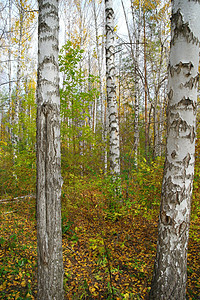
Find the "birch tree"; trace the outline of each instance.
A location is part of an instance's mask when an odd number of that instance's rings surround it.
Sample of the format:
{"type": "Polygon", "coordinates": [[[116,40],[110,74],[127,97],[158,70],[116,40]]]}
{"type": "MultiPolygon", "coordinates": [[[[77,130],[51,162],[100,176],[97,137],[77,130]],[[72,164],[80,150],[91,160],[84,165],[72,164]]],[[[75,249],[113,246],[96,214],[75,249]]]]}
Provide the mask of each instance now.
{"type": "Polygon", "coordinates": [[[107,101],[108,109],[109,131],[109,146],[110,154],[109,152],[110,164],[110,169],[111,175],[118,177],[120,174],[120,160],[119,139],[119,131],[118,116],[118,112],[116,96],[115,73],[115,62],[114,60],[115,56],[114,51],[115,53],[114,42],[114,13],[112,0],[105,0],[106,29],[106,76],[107,101]]]}
{"type": "Polygon", "coordinates": [[[61,188],[62,184],[61,171],[60,136],[60,116],[59,78],[58,57],[58,31],[59,27],[58,10],[58,0],[39,0],[39,7],[38,44],[38,71],[37,94],[37,237],[38,245],[37,249],[38,253],[38,299],[55,299],[59,300],[63,299],[63,269],[62,246],[61,215],[61,188]]]}
{"type": "Polygon", "coordinates": [[[169,67],[168,120],[168,133],[166,149],[166,156],[162,189],[162,195],[159,220],[159,227],[156,259],[150,295],[150,299],[157,300],[182,299],[186,299],[187,265],[187,251],[189,230],[191,203],[192,189],[194,174],[194,159],[195,149],[197,93],[199,53],[200,23],[199,17],[200,13],[200,6],[199,1],[192,1],[188,0],[182,1],[172,0],[171,37],[171,43],[169,67]]]}
{"type": "MultiPolygon", "coordinates": [[[[136,167],[138,163],[138,156],[139,138],[139,87],[140,89],[139,81],[139,77],[137,69],[138,69],[140,56],[140,35],[141,27],[140,29],[141,23],[141,4],[140,0],[139,1],[139,12],[138,29],[136,35],[136,40],[135,59],[135,103],[135,111],[134,130],[134,145],[135,157],[136,167]]],[[[132,6],[131,4],[132,12],[133,17],[134,15],[133,4],[132,6]]]]}
{"type": "Polygon", "coordinates": [[[140,83],[139,85],[140,78],[138,70],[139,70],[140,48],[141,23],[141,1],[139,0],[138,4],[131,1],[131,9],[133,25],[133,29],[135,37],[135,40],[133,36],[132,38],[130,26],[128,21],[128,17],[126,11],[123,0],[121,0],[121,2],[125,18],[128,34],[130,45],[130,52],[132,60],[132,62],[134,66],[134,96],[135,104],[134,111],[135,109],[134,126],[134,156],[136,167],[138,164],[138,158],[139,136],[139,91],[140,83]],[[136,7],[138,10],[138,19],[137,21],[136,14],[136,7]],[[135,45],[135,50],[134,47],[134,43],[135,45]]]}
{"type": "Polygon", "coordinates": [[[103,58],[102,56],[101,58],[99,36],[99,31],[97,19],[96,3],[95,0],[93,0],[93,12],[94,18],[95,32],[96,50],[97,61],[98,69],[99,81],[99,85],[100,95],[99,95],[101,110],[101,123],[103,128],[104,123],[103,119],[103,95],[102,72],[102,64],[101,62],[103,58]]]}

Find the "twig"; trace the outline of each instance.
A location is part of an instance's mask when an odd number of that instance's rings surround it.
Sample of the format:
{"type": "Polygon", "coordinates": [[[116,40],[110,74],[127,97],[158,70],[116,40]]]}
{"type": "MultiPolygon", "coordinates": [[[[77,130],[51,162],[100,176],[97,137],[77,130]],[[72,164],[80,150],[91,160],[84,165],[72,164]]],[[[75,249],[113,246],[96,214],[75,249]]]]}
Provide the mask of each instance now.
{"type": "Polygon", "coordinates": [[[25,195],[27,196],[22,196],[9,199],[2,199],[1,198],[0,203],[9,202],[13,202],[22,200],[26,200],[26,198],[34,198],[37,196],[33,195],[25,195]]]}
{"type": "Polygon", "coordinates": [[[69,250],[73,252],[80,257],[79,253],[78,253],[71,248],[69,246],[65,245],[69,250]]]}

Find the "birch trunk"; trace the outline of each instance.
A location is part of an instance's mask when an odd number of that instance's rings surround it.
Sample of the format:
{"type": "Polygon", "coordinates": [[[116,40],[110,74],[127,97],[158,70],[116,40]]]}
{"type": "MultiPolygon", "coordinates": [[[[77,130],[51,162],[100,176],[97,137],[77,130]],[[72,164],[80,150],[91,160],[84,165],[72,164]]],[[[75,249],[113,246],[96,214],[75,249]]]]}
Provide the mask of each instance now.
{"type": "Polygon", "coordinates": [[[159,154],[159,132],[158,115],[158,97],[158,91],[156,88],[155,95],[154,105],[153,114],[153,126],[154,130],[153,145],[153,158],[155,161],[155,159],[159,154]]]}
{"type": "Polygon", "coordinates": [[[63,269],[62,246],[61,215],[61,188],[62,184],[61,171],[60,136],[60,108],[59,85],[58,48],[58,31],[59,27],[58,10],[58,0],[39,0],[39,7],[38,48],[38,71],[37,94],[37,194],[37,237],[38,245],[37,249],[38,253],[38,299],[44,300],[63,299],[63,269]]]}
{"type": "Polygon", "coordinates": [[[13,107],[12,100],[12,83],[11,85],[12,76],[11,55],[11,28],[12,30],[11,21],[12,21],[11,16],[12,8],[12,4],[11,0],[9,0],[9,22],[8,20],[9,28],[9,33],[8,35],[9,39],[8,56],[8,71],[9,89],[8,87],[9,93],[9,117],[10,129],[9,129],[11,141],[12,143],[14,139],[13,136],[12,121],[13,123],[12,116],[12,111],[13,107]]]}
{"type": "MultiPolygon", "coordinates": [[[[96,46],[97,62],[98,66],[99,84],[99,90],[100,92],[99,97],[101,109],[101,119],[102,129],[104,126],[104,116],[103,109],[104,111],[103,94],[102,73],[102,69],[101,58],[99,44],[99,36],[98,25],[97,18],[96,5],[95,0],[93,0],[93,12],[94,16],[95,32],[96,46]]],[[[102,136],[103,134],[103,129],[102,131],[102,136]]]]}
{"type": "Polygon", "coordinates": [[[139,0],[138,6],[139,14],[138,18],[138,22],[136,21],[134,5],[131,0],[131,10],[133,22],[133,29],[135,32],[135,52],[133,46],[134,45],[133,40],[131,36],[131,32],[130,28],[126,11],[123,0],[121,0],[121,2],[125,18],[128,35],[130,43],[130,51],[134,66],[134,78],[135,82],[134,97],[135,103],[134,107],[135,107],[134,128],[134,154],[135,164],[137,168],[138,162],[138,158],[139,136],[139,82],[140,78],[139,73],[139,68],[140,48],[140,44],[141,22],[141,1],[139,0]]]}
{"type": "Polygon", "coordinates": [[[197,92],[198,76],[200,25],[200,6],[199,1],[192,1],[188,0],[182,1],[174,0],[172,3],[172,19],[171,17],[172,34],[169,68],[169,91],[168,96],[169,100],[168,109],[168,135],[166,149],[166,157],[162,189],[162,195],[159,222],[159,228],[156,259],[150,295],[150,299],[157,300],[186,299],[187,265],[187,253],[189,229],[191,204],[192,189],[194,173],[194,156],[195,152],[196,120],[197,92]]]}
{"type": "MultiPolygon", "coordinates": [[[[135,159],[136,167],[138,164],[138,157],[139,137],[139,77],[138,70],[140,55],[140,42],[141,22],[141,4],[140,0],[139,1],[139,14],[138,27],[138,31],[136,35],[136,45],[135,56],[136,58],[135,67],[135,109],[134,129],[134,145],[135,159]]],[[[131,5],[132,11],[132,15],[134,14],[133,9],[133,5],[131,5]]]]}
{"type": "Polygon", "coordinates": [[[119,138],[119,133],[118,114],[118,110],[116,96],[115,73],[115,64],[114,60],[115,56],[114,51],[115,53],[114,42],[114,13],[112,0],[105,0],[106,29],[106,79],[107,97],[109,128],[109,145],[110,171],[114,177],[118,177],[120,174],[120,161],[119,138]]]}
{"type": "Polygon", "coordinates": [[[149,156],[148,149],[148,139],[149,141],[148,133],[148,129],[147,110],[147,72],[146,55],[146,22],[145,11],[143,8],[143,25],[144,43],[144,73],[145,79],[144,77],[145,83],[145,155],[147,160],[148,154],[149,156]]]}
{"type": "Polygon", "coordinates": [[[17,62],[16,91],[16,96],[14,108],[14,118],[13,122],[15,127],[13,136],[14,154],[14,160],[15,160],[17,156],[16,151],[17,153],[17,148],[19,140],[19,116],[21,105],[20,106],[21,98],[20,100],[21,82],[22,71],[21,73],[22,65],[21,66],[22,53],[22,40],[23,36],[24,18],[24,14],[22,1],[20,0],[19,3],[19,38],[18,47],[17,62]]]}

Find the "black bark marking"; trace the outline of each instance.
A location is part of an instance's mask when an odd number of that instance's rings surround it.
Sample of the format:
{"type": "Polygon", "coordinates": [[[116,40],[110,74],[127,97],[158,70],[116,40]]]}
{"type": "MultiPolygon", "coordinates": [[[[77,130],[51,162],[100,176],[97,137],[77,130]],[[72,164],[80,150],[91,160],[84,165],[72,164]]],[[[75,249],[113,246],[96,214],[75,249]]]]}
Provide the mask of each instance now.
{"type": "Polygon", "coordinates": [[[174,159],[175,158],[177,154],[175,150],[171,153],[171,157],[174,159]]]}
{"type": "Polygon", "coordinates": [[[189,153],[188,153],[186,157],[185,155],[185,158],[183,160],[184,165],[187,169],[188,168],[190,160],[191,160],[191,157],[189,153]]]}
{"type": "Polygon", "coordinates": [[[182,131],[186,132],[188,128],[189,130],[190,128],[190,127],[185,120],[183,120],[180,118],[176,118],[177,116],[175,115],[175,119],[171,124],[171,129],[172,127],[175,131],[178,138],[180,136],[180,132],[182,131]]]}
{"type": "MultiPolygon", "coordinates": [[[[170,175],[167,180],[166,179],[164,183],[163,182],[162,191],[163,206],[164,208],[166,204],[168,207],[168,203],[170,203],[174,205],[176,204],[180,204],[183,200],[188,194],[188,192],[185,188],[185,186],[181,187],[178,185],[172,182],[172,179],[170,175]],[[165,199],[164,196],[164,195],[167,195],[165,199]]],[[[177,175],[176,178],[176,179],[180,179],[184,181],[184,174],[182,173],[181,175],[177,175]]],[[[176,171],[181,173],[181,168],[177,167],[173,167],[177,169],[176,171]]]]}
{"type": "Polygon", "coordinates": [[[114,12],[113,8],[106,8],[105,10],[106,14],[106,18],[110,19],[113,18],[114,14],[114,12]]]}
{"type": "Polygon", "coordinates": [[[190,135],[190,142],[193,143],[196,137],[195,129],[193,125],[192,128],[190,135]]]}
{"type": "Polygon", "coordinates": [[[173,96],[173,90],[171,88],[168,94],[169,101],[170,100],[171,100],[173,96]]]}
{"type": "Polygon", "coordinates": [[[181,235],[186,231],[187,227],[187,223],[184,221],[180,224],[179,229],[179,235],[181,235]]]}
{"type": "Polygon", "coordinates": [[[195,66],[191,63],[193,62],[184,63],[180,61],[179,63],[174,66],[169,66],[170,73],[171,77],[173,77],[176,71],[177,74],[181,74],[180,73],[183,68],[186,68],[187,69],[187,73],[184,75],[187,77],[191,75],[191,69],[195,66]]]}
{"type": "Polygon", "coordinates": [[[51,28],[48,26],[46,22],[41,22],[39,28],[38,27],[39,33],[39,34],[45,32],[51,32],[51,28]]]}
{"type": "Polygon", "coordinates": [[[184,84],[184,87],[191,89],[193,89],[195,87],[196,88],[199,81],[199,74],[195,77],[190,78],[190,80],[184,84]]]}
{"type": "Polygon", "coordinates": [[[190,105],[191,106],[195,109],[196,107],[196,103],[195,105],[194,101],[189,98],[182,97],[184,98],[180,101],[179,100],[178,107],[183,106],[185,106],[187,109],[190,105]]]}
{"type": "Polygon", "coordinates": [[[195,37],[189,26],[188,22],[186,23],[184,23],[181,11],[179,8],[178,11],[176,13],[172,13],[171,21],[172,27],[173,29],[174,27],[174,34],[172,37],[171,44],[173,44],[174,45],[176,40],[181,36],[184,36],[189,43],[192,41],[194,43],[198,44],[199,42],[197,37],[195,37]]]}
{"type": "Polygon", "coordinates": [[[46,116],[54,110],[54,106],[56,106],[48,102],[44,102],[42,105],[41,109],[44,115],[46,116]]]}
{"type": "Polygon", "coordinates": [[[167,215],[165,211],[161,211],[161,216],[160,214],[161,221],[165,226],[168,225],[172,225],[172,221],[171,217],[167,215]]]}
{"type": "Polygon", "coordinates": [[[178,190],[176,193],[176,204],[177,202],[180,206],[181,201],[180,200],[181,195],[180,194],[178,190]]]}

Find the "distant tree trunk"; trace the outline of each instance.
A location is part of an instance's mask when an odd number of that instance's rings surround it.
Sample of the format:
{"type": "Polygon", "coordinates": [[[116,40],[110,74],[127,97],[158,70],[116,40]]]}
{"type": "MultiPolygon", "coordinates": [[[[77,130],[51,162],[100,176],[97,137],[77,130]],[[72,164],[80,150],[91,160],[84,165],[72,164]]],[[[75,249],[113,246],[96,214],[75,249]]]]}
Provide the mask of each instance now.
{"type": "Polygon", "coordinates": [[[139,0],[138,4],[139,16],[138,14],[138,19],[136,22],[136,15],[133,2],[131,0],[131,9],[133,22],[133,26],[135,33],[135,52],[134,49],[134,45],[133,40],[131,34],[131,30],[129,25],[128,18],[125,7],[123,1],[124,0],[121,0],[121,2],[125,18],[128,35],[130,43],[130,51],[134,66],[134,81],[135,85],[134,90],[134,97],[133,95],[135,102],[134,109],[135,107],[134,126],[134,154],[135,164],[137,167],[138,163],[138,158],[139,136],[139,83],[140,79],[139,70],[140,45],[141,21],[141,1],[139,0]]]}
{"type": "Polygon", "coordinates": [[[143,25],[144,43],[144,65],[145,87],[145,155],[147,159],[148,153],[148,138],[149,140],[148,133],[148,128],[147,111],[147,73],[146,56],[146,25],[145,16],[145,12],[143,9],[143,25]]]}
{"type": "Polygon", "coordinates": [[[3,141],[4,130],[3,129],[4,126],[3,121],[3,109],[1,109],[0,112],[0,141],[3,141]]]}
{"type": "Polygon", "coordinates": [[[158,107],[157,109],[158,103],[158,93],[159,93],[157,89],[155,91],[155,98],[153,106],[154,107],[153,112],[153,126],[154,130],[153,143],[153,158],[155,161],[155,159],[159,154],[159,134],[158,117],[158,107]]]}
{"type": "Polygon", "coordinates": [[[103,142],[105,146],[104,153],[104,174],[106,174],[108,170],[108,157],[107,144],[108,128],[108,112],[107,114],[108,109],[106,100],[105,98],[104,107],[105,107],[104,110],[104,127],[103,142]]]}
{"type": "Polygon", "coordinates": [[[37,237],[38,245],[37,249],[38,253],[38,300],[63,300],[63,269],[62,246],[61,213],[61,188],[62,184],[61,171],[60,136],[60,107],[59,84],[58,49],[58,31],[59,27],[58,10],[58,0],[39,0],[39,7],[38,48],[38,71],[37,94],[37,237]]]}
{"type": "Polygon", "coordinates": [[[19,40],[18,45],[17,64],[17,69],[16,88],[16,95],[14,109],[14,117],[13,122],[15,127],[14,132],[13,138],[14,152],[14,161],[17,155],[16,153],[17,147],[19,140],[19,117],[21,105],[20,93],[21,89],[21,82],[22,66],[21,62],[22,58],[22,40],[23,36],[24,18],[24,13],[22,0],[20,0],[18,4],[19,5],[18,10],[19,8],[19,40]]]}
{"type": "MultiPolygon", "coordinates": [[[[135,67],[135,110],[134,129],[134,145],[135,159],[136,167],[138,164],[138,157],[139,137],[139,77],[138,70],[140,54],[140,40],[141,20],[141,4],[140,0],[139,1],[139,14],[138,27],[138,31],[136,35],[136,41],[135,60],[136,58],[135,67]]],[[[133,5],[131,6],[132,10],[132,15],[133,13],[133,5]]]]}
{"type": "Polygon", "coordinates": [[[12,116],[13,105],[12,100],[12,86],[11,79],[12,81],[12,76],[11,71],[12,73],[11,58],[11,32],[12,24],[11,26],[12,19],[11,15],[12,9],[12,4],[11,0],[9,0],[9,22],[8,20],[9,28],[9,33],[8,35],[9,39],[8,56],[8,75],[9,85],[8,89],[9,95],[9,120],[10,126],[11,126],[9,130],[10,134],[11,142],[15,141],[14,140],[13,136],[12,121],[13,123],[12,116]]]}
{"type": "Polygon", "coordinates": [[[168,118],[166,156],[162,189],[162,193],[159,222],[157,252],[152,283],[150,295],[150,300],[182,300],[186,299],[187,266],[187,253],[189,230],[192,189],[194,173],[196,122],[197,92],[198,76],[200,25],[200,2],[187,0],[183,1],[174,0],[172,3],[172,8],[171,29],[172,35],[169,68],[168,118]]]}
{"type": "Polygon", "coordinates": [[[120,176],[120,160],[119,139],[119,133],[118,114],[118,110],[116,97],[115,72],[115,64],[114,60],[115,56],[114,51],[115,51],[114,42],[114,13],[112,0],[105,0],[106,29],[106,81],[107,95],[108,115],[109,125],[108,123],[109,131],[109,145],[110,171],[114,178],[120,176]]]}
{"type": "Polygon", "coordinates": [[[99,83],[99,97],[101,109],[101,120],[102,130],[102,134],[103,136],[104,118],[104,110],[103,95],[102,72],[102,67],[100,51],[99,44],[99,35],[97,19],[96,5],[95,0],[93,0],[93,12],[94,16],[95,32],[96,45],[97,63],[98,67],[99,83]]]}

